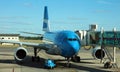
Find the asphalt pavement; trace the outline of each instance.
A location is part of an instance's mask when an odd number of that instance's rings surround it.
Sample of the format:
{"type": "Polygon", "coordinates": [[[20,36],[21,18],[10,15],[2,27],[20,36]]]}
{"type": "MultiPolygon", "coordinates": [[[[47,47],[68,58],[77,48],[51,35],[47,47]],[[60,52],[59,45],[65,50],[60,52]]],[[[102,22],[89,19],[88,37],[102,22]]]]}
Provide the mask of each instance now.
{"type": "MultiPolygon", "coordinates": [[[[116,69],[105,69],[103,66],[105,65],[102,63],[100,63],[100,60],[97,60],[93,58],[91,54],[91,50],[87,50],[89,51],[82,49],[81,50],[78,55],[79,56],[81,57],[81,61],[78,63],[72,62],[71,60],[70,64],[71,62],[71,66],[70,68],[66,67],[66,62],[64,57],[52,55],[46,54],[43,50],[38,53],[38,54],[40,57],[40,61],[38,62],[32,62],[31,59],[31,55],[32,57],[34,53],[33,52],[33,48],[29,47],[31,48],[27,48],[29,55],[28,55],[26,60],[22,63],[19,64],[15,62],[14,57],[14,50],[17,48],[12,48],[6,47],[8,48],[0,48],[0,72],[99,72],[112,71],[116,71],[116,69]],[[55,60],[55,61],[57,65],[57,67],[53,69],[44,69],[44,61],[47,59],[51,59],[55,60]]],[[[120,54],[116,55],[119,56],[119,55],[120,54]]],[[[117,59],[119,60],[119,58],[117,59]]],[[[119,63],[119,61],[117,62],[119,63]]]]}

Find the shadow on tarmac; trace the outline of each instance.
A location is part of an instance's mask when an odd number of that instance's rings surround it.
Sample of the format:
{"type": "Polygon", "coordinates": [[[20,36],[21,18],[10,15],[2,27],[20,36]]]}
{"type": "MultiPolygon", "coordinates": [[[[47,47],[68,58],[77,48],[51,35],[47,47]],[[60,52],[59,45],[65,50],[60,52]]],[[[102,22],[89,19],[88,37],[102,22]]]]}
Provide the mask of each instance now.
{"type": "MultiPolygon", "coordinates": [[[[32,62],[31,57],[32,56],[28,56],[26,60],[25,61],[20,63],[16,63],[15,60],[11,60],[13,59],[9,60],[8,59],[6,60],[2,60],[4,59],[0,60],[0,63],[15,64],[17,64],[21,66],[31,67],[38,68],[43,68],[44,70],[44,65],[45,59],[44,58],[40,58],[40,61],[38,62],[32,62]]],[[[103,72],[106,70],[102,70],[89,67],[80,65],[81,64],[85,63],[89,63],[90,65],[90,63],[91,62],[80,62],[79,65],[77,65],[73,63],[71,63],[71,67],[69,68],[73,68],[77,70],[80,70],[92,72],[103,72]]],[[[59,69],[63,68],[61,69],[66,68],[68,69],[68,67],[67,67],[65,62],[67,61],[63,60],[65,59],[61,60],[55,60],[57,67],[54,69],[58,69],[61,68],[59,69]],[[61,63],[61,61],[65,61],[64,63],[61,63]]],[[[93,64],[95,63],[91,63],[92,64],[93,64]]]]}

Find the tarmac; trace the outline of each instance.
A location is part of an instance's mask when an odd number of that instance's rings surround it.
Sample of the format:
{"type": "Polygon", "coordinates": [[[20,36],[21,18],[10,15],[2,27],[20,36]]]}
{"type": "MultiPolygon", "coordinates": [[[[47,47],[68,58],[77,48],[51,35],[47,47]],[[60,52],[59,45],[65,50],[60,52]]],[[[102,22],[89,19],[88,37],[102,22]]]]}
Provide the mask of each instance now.
{"type": "MultiPolygon", "coordinates": [[[[119,71],[120,69],[116,69],[112,68],[110,69],[106,69],[104,68],[104,64],[99,62],[101,61],[99,60],[97,60],[93,58],[91,54],[91,50],[89,50],[81,49],[78,55],[79,57],[80,55],[81,61],[78,63],[76,63],[71,61],[70,64],[71,62],[71,66],[69,69],[66,65],[66,62],[64,57],[52,55],[46,54],[45,51],[41,50],[38,54],[40,57],[40,61],[38,62],[32,62],[31,60],[31,56],[33,56],[34,55],[33,50],[33,48],[27,48],[29,55],[28,55],[26,60],[22,63],[19,63],[19,64],[15,62],[14,57],[14,49],[16,48],[0,48],[0,72],[102,72],[115,71],[119,71]],[[53,69],[44,69],[44,61],[47,59],[51,59],[55,60],[55,62],[57,65],[57,67],[53,69]]],[[[118,57],[117,61],[118,59],[119,61],[120,59],[119,57],[118,57]]],[[[119,65],[120,63],[118,60],[117,62],[118,62],[119,65]]],[[[119,53],[116,55],[119,56],[119,55],[119,53]]]]}

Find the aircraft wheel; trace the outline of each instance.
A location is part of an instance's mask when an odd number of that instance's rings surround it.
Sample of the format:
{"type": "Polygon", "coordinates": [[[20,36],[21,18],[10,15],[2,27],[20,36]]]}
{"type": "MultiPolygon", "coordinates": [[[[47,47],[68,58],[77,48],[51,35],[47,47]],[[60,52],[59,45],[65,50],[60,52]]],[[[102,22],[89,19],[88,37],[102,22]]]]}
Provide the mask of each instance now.
{"type": "Polygon", "coordinates": [[[37,58],[36,58],[38,62],[40,61],[40,57],[38,55],[37,58]]]}
{"type": "Polygon", "coordinates": [[[112,68],[111,62],[107,62],[104,64],[104,68],[112,68]]]}
{"type": "Polygon", "coordinates": [[[68,64],[67,62],[66,67],[70,68],[71,67],[71,63],[68,64]]]}
{"type": "Polygon", "coordinates": [[[36,61],[35,60],[33,56],[32,57],[32,62],[36,61]]]}
{"type": "Polygon", "coordinates": [[[70,59],[74,62],[80,62],[80,57],[75,55],[76,56],[74,56],[70,59]]]}
{"type": "Polygon", "coordinates": [[[80,57],[78,55],[76,58],[77,62],[80,62],[80,57]]]}
{"type": "Polygon", "coordinates": [[[32,62],[36,62],[35,61],[39,62],[40,61],[40,57],[39,56],[35,57],[32,56],[32,62]]]}

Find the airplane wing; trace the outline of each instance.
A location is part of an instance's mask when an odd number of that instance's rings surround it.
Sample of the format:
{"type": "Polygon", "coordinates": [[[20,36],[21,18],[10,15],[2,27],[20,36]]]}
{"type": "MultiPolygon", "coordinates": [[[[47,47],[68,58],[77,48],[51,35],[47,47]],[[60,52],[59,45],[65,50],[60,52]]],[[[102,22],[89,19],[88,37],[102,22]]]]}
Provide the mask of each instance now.
{"type": "Polygon", "coordinates": [[[36,33],[30,32],[20,31],[22,33],[35,35],[42,36],[44,35],[36,33]]]}
{"type": "Polygon", "coordinates": [[[41,43],[37,43],[25,42],[16,41],[4,40],[0,40],[0,43],[8,43],[17,44],[21,46],[25,45],[26,46],[34,47],[42,49],[47,50],[52,46],[53,46],[53,44],[41,43]]]}

